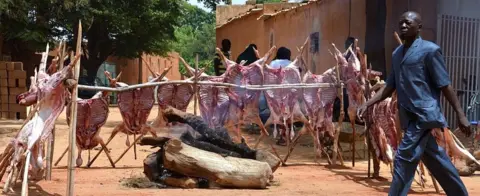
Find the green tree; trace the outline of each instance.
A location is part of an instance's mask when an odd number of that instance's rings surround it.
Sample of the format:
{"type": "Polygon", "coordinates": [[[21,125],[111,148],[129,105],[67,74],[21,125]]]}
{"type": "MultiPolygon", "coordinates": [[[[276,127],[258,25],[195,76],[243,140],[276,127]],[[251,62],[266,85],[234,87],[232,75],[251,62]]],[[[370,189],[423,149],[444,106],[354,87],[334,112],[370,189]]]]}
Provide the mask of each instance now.
{"type": "MultiPolygon", "coordinates": [[[[183,25],[176,28],[175,35],[177,40],[173,45],[173,49],[179,53],[191,66],[195,66],[195,60],[197,53],[199,57],[199,68],[205,68],[205,73],[210,74],[214,74],[213,61],[215,53],[216,40],[215,35],[215,17],[214,13],[203,10],[193,5],[188,4],[183,7],[185,7],[185,12],[181,21],[183,25]]],[[[184,67],[180,66],[180,72],[183,74],[187,73],[184,67]]]]}
{"type": "Polygon", "coordinates": [[[202,3],[206,6],[205,7],[210,9],[214,11],[216,10],[216,8],[217,4],[218,4],[222,2],[226,4],[231,4],[231,0],[197,0],[197,1],[202,3]]]}
{"type": "Polygon", "coordinates": [[[77,36],[78,19],[81,19],[83,32],[82,38],[86,40],[82,47],[83,54],[81,65],[87,71],[85,79],[78,82],[85,84],[93,85],[98,68],[111,55],[126,57],[140,57],[142,53],[160,55],[165,55],[172,49],[172,45],[175,41],[175,27],[181,25],[180,21],[184,10],[184,0],[106,0],[100,1],[74,0],[23,0],[13,1],[3,0],[7,3],[1,3],[0,9],[7,10],[0,15],[1,26],[0,31],[14,48],[15,43],[28,43],[22,46],[36,50],[44,49],[46,42],[52,42],[54,37],[67,37],[69,46],[74,48],[77,36]]]}

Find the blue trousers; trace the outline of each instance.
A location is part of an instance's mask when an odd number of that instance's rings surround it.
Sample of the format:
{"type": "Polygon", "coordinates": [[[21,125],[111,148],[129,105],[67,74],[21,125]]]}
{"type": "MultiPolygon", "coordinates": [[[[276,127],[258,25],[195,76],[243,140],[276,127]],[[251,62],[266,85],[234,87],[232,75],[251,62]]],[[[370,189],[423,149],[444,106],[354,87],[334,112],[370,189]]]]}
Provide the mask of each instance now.
{"type": "Polygon", "coordinates": [[[468,193],[456,169],[448,157],[444,149],[438,145],[430,130],[418,130],[414,123],[410,123],[405,133],[397,151],[394,162],[394,170],[393,179],[390,187],[389,196],[406,196],[409,190],[414,177],[417,166],[421,160],[436,179],[442,187],[445,192],[448,196],[468,196],[468,193]]]}

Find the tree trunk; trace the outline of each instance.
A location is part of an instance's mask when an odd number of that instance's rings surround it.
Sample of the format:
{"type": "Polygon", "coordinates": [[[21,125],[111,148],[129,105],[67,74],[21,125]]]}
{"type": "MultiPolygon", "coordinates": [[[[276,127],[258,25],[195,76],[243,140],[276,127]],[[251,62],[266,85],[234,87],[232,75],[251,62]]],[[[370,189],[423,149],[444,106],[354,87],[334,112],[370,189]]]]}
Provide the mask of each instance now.
{"type": "Polygon", "coordinates": [[[371,63],[374,70],[382,72],[384,78],[386,78],[385,51],[385,38],[386,8],[386,0],[366,0],[366,29],[365,48],[365,52],[368,56],[369,63],[371,63]]]}
{"type": "Polygon", "coordinates": [[[222,187],[241,188],[258,188],[262,189],[266,188],[273,176],[271,168],[267,163],[254,160],[231,157],[224,157],[218,154],[198,149],[185,144],[177,139],[171,139],[165,144],[164,161],[164,167],[169,170],[188,176],[194,177],[205,178],[216,183],[222,187]]]}
{"type": "MultiPolygon", "coordinates": [[[[108,31],[107,26],[102,18],[96,18],[93,22],[90,27],[86,32],[86,37],[88,41],[86,47],[82,42],[82,50],[81,67],[86,70],[86,73],[80,74],[79,84],[93,86],[95,85],[95,81],[98,70],[103,63],[113,52],[112,46],[112,42],[108,35],[108,31]]],[[[84,99],[88,99],[92,97],[96,92],[92,91],[79,90],[78,97],[84,99]]],[[[78,32],[78,20],[74,27],[75,36],[72,43],[76,43],[77,34],[78,32]]]]}

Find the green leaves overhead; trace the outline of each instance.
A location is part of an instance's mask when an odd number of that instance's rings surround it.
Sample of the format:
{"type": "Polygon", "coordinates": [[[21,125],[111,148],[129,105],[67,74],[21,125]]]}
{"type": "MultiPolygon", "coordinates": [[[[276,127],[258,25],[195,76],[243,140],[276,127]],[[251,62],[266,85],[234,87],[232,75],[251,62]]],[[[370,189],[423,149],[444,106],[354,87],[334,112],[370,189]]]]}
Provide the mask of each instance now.
{"type": "MultiPolygon", "coordinates": [[[[175,41],[175,26],[179,26],[179,19],[182,15],[182,6],[185,1],[179,0],[82,0],[77,1],[69,0],[64,1],[56,0],[19,0],[14,2],[10,0],[0,3],[1,16],[0,20],[2,25],[0,29],[7,39],[17,39],[28,41],[39,42],[39,46],[58,37],[67,37],[73,43],[75,31],[75,25],[80,18],[82,21],[84,33],[83,37],[89,41],[101,41],[105,43],[110,42],[111,46],[109,53],[126,57],[137,57],[142,53],[165,55],[171,48],[171,42],[175,41]]],[[[45,46],[35,48],[40,49],[45,46]]]]}
{"type": "MultiPolygon", "coordinates": [[[[215,13],[207,12],[195,6],[186,3],[183,16],[181,20],[182,25],[177,28],[175,32],[176,40],[177,40],[173,45],[173,49],[179,53],[191,66],[195,66],[195,59],[197,53],[199,56],[199,68],[205,68],[205,73],[210,74],[214,74],[213,61],[215,53],[216,40],[215,25],[215,13]]],[[[184,67],[180,65],[180,73],[185,74],[186,72],[184,67]]]]}

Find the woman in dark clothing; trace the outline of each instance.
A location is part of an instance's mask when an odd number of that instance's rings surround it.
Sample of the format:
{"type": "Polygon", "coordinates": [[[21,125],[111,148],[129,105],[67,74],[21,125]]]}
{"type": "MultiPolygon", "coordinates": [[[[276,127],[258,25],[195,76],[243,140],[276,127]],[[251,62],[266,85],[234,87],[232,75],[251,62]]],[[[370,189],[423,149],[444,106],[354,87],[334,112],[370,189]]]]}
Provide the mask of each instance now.
{"type": "Polygon", "coordinates": [[[254,49],[257,49],[257,46],[254,44],[250,44],[238,57],[236,61],[236,63],[240,64],[239,63],[244,60],[247,61],[244,65],[248,65],[254,62],[259,59],[256,55],[254,49]]]}

